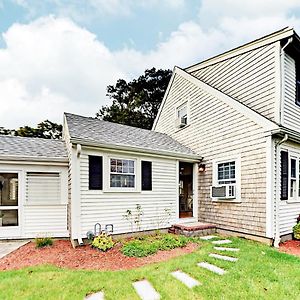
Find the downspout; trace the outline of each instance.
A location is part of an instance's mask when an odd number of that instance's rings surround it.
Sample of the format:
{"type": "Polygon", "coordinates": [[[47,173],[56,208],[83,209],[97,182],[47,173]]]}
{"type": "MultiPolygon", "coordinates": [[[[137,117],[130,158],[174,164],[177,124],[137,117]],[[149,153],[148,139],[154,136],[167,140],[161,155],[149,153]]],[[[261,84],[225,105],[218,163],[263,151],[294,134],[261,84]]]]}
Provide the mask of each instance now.
{"type": "MultiPolygon", "coordinates": [[[[82,148],[81,144],[77,144],[76,150],[77,160],[77,166],[76,171],[78,171],[78,177],[76,178],[80,178],[80,158],[82,150],[82,148]]],[[[77,216],[78,236],[78,245],[81,246],[84,244],[82,239],[80,235],[81,229],[81,224],[80,211],[77,216]]],[[[81,201],[81,197],[79,197],[79,201],[81,201]]],[[[80,184],[78,181],[78,186],[80,186],[80,184]]]]}
{"type": "Polygon", "coordinates": [[[279,123],[282,124],[283,113],[282,112],[283,108],[284,90],[284,84],[283,79],[284,73],[283,75],[284,69],[284,49],[293,41],[293,37],[290,37],[286,43],[281,49],[280,54],[280,86],[281,92],[280,90],[279,113],[279,123]]]}
{"type": "Polygon", "coordinates": [[[288,138],[289,138],[287,134],[285,134],[282,140],[275,144],[276,160],[276,173],[277,171],[276,178],[276,190],[275,209],[275,233],[273,246],[277,248],[279,247],[280,239],[279,217],[279,213],[280,193],[280,188],[279,190],[280,182],[280,172],[279,174],[280,157],[279,146],[288,140],[288,138]]]}

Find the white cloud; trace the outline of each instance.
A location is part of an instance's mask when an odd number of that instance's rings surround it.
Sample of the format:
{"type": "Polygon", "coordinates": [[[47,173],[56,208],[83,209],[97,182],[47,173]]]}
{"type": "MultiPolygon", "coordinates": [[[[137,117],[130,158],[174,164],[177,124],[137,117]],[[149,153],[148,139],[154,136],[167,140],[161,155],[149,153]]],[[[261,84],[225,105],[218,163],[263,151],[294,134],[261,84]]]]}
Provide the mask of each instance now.
{"type": "MultiPolygon", "coordinates": [[[[27,124],[32,125],[47,118],[61,123],[63,110],[86,115],[94,115],[100,106],[108,102],[105,96],[107,85],[115,83],[118,78],[131,79],[141,74],[145,68],[153,67],[172,68],[175,64],[184,67],[193,64],[255,38],[288,25],[294,26],[300,31],[300,20],[288,12],[294,6],[287,0],[279,14],[275,7],[273,13],[264,15],[260,14],[256,15],[238,4],[229,0],[225,0],[227,6],[231,3],[236,5],[233,10],[244,9],[245,15],[232,12],[225,13],[217,7],[216,0],[205,0],[199,14],[209,14],[209,2],[215,2],[215,13],[220,16],[214,20],[214,24],[210,26],[203,26],[203,20],[188,21],[181,24],[165,39],[160,41],[155,48],[144,53],[135,49],[135,45],[116,51],[112,51],[91,32],[77,25],[68,18],[43,17],[27,24],[13,24],[3,36],[6,47],[0,50],[0,93],[1,97],[0,118],[0,126],[15,127],[27,124]]],[[[255,4],[259,5],[258,1],[254,0],[255,4]]],[[[229,9],[223,6],[225,11],[229,9]]]]}

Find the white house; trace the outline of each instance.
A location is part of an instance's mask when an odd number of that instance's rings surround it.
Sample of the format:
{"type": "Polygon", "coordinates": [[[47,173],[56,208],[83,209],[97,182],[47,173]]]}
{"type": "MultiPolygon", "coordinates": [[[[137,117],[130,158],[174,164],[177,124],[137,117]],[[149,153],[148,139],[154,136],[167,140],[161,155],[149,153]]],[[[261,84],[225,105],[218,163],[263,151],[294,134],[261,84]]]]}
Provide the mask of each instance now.
{"type": "Polygon", "coordinates": [[[134,229],[124,216],[127,210],[134,211],[138,203],[143,211],[141,226],[133,230],[148,230],[169,227],[176,223],[187,224],[199,221],[216,225],[218,230],[251,238],[278,243],[281,239],[290,238],[293,226],[300,211],[300,73],[299,63],[300,39],[292,28],[285,28],[262,38],[214,57],[185,69],[175,68],[152,131],[135,128],[71,114],[64,114],[63,142],[57,141],[0,136],[0,143],[0,222],[0,238],[31,238],[44,233],[52,236],[67,237],[80,242],[96,224],[113,224],[115,234],[127,233],[134,229]]]}

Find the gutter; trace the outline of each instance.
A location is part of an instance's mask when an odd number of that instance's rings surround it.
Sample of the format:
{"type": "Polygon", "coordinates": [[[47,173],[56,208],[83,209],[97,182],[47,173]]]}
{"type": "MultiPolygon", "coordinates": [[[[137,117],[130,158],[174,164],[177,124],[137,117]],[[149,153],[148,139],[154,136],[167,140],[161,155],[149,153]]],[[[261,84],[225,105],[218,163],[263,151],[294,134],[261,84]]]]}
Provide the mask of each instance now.
{"type": "Polygon", "coordinates": [[[52,162],[64,163],[68,164],[68,158],[48,157],[27,156],[21,156],[23,157],[15,156],[11,156],[7,155],[3,156],[1,154],[0,159],[0,161],[7,161],[20,162],[18,161],[25,162],[29,162],[27,163],[34,162],[45,162],[54,163],[52,162]]]}
{"type": "Polygon", "coordinates": [[[127,146],[115,144],[102,143],[91,141],[87,141],[83,139],[75,138],[71,138],[70,142],[73,144],[80,144],[83,146],[87,146],[100,148],[116,150],[131,151],[148,154],[162,155],[165,156],[180,159],[189,159],[197,161],[201,160],[203,158],[199,155],[195,154],[185,154],[164,150],[155,150],[147,148],[142,148],[134,146],[127,146]]]}

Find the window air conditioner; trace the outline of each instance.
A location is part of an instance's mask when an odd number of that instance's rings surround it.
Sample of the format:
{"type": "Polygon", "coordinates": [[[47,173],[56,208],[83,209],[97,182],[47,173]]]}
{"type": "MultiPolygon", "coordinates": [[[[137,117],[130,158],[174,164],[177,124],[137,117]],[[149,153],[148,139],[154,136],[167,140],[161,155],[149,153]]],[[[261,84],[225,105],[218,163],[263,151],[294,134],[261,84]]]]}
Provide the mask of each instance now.
{"type": "Polygon", "coordinates": [[[234,199],[236,196],[236,186],[234,185],[226,184],[228,185],[223,185],[211,186],[211,198],[214,199],[234,199]]]}
{"type": "Polygon", "coordinates": [[[186,118],[177,118],[175,122],[175,124],[177,128],[181,128],[187,125],[186,120],[186,118]]]}

